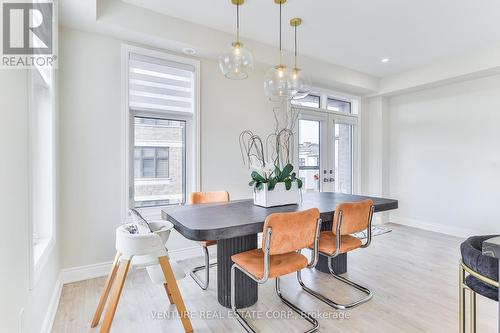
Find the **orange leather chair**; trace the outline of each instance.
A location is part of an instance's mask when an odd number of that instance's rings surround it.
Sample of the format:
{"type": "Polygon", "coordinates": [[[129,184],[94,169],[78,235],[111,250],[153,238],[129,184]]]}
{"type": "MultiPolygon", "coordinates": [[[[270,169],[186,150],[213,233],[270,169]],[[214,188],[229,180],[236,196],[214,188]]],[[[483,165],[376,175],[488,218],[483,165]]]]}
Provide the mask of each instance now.
{"type": "Polygon", "coordinates": [[[262,249],[255,249],[233,255],[231,258],[234,263],[231,270],[231,307],[239,323],[249,332],[255,332],[237,310],[235,300],[235,275],[237,269],[258,283],[263,284],[270,278],[276,278],[276,291],[279,298],[289,307],[313,325],[314,327],[306,332],[315,332],[320,328],[317,320],[290,302],[282,296],[280,288],[280,276],[299,271],[305,268],[311,268],[315,266],[318,260],[319,238],[321,222],[319,210],[315,208],[303,211],[290,213],[277,213],[269,215],[266,219],[263,230],[262,249]],[[299,251],[310,246],[313,248],[313,255],[310,262],[299,251]]]}
{"type": "MultiPolygon", "coordinates": [[[[209,268],[217,265],[217,263],[210,264],[208,249],[209,246],[215,245],[218,243],[213,240],[208,240],[204,241],[200,241],[199,243],[202,247],[205,259],[205,265],[195,267],[190,271],[190,275],[197,284],[204,290],[208,289],[209,283],[209,268]],[[196,273],[201,270],[205,270],[205,281],[200,280],[196,273]]],[[[188,204],[198,204],[208,203],[229,202],[229,193],[225,191],[213,191],[211,192],[194,192],[190,193],[188,200],[188,204]]]]}
{"type": "Polygon", "coordinates": [[[319,248],[319,254],[327,257],[329,270],[333,277],[365,293],[367,296],[357,301],[347,304],[340,304],[309,288],[302,282],[300,271],[297,274],[297,278],[304,291],[317,298],[334,308],[343,310],[350,309],[366,302],[372,298],[372,292],[368,289],[349,280],[335,273],[332,267],[332,259],[340,254],[349,252],[359,248],[365,248],[369,246],[371,242],[372,234],[371,228],[374,209],[373,202],[369,199],[364,201],[349,203],[343,203],[336,206],[335,213],[331,231],[324,231],[320,233],[319,248]],[[357,238],[350,235],[354,233],[363,231],[367,229],[367,238],[364,244],[357,238]]]}

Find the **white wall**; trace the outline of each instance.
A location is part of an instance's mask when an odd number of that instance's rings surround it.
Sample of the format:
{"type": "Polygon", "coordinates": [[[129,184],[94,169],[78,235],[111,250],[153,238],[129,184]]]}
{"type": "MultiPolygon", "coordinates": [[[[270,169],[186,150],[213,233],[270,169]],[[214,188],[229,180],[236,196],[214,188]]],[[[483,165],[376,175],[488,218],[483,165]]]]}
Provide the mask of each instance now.
{"type": "MultiPolygon", "coordinates": [[[[386,97],[378,96],[377,97],[365,98],[362,103],[361,132],[361,193],[365,195],[380,197],[390,197],[389,188],[389,180],[387,176],[389,162],[388,139],[387,125],[388,121],[387,111],[388,101],[386,97]]],[[[388,222],[389,212],[383,212],[374,215],[374,224],[379,224],[388,222]]]]}
{"type": "MultiPolygon", "coordinates": [[[[121,41],[100,35],[65,28],[60,31],[60,75],[61,179],[60,201],[62,228],[62,252],[63,268],[73,267],[111,261],[114,251],[114,230],[120,224],[121,204],[121,114],[121,41]]],[[[219,70],[216,62],[209,60],[201,60],[201,190],[227,189],[233,199],[249,198],[252,190],[248,187],[249,173],[242,164],[238,141],[239,133],[245,129],[257,130],[257,134],[267,134],[273,130],[272,104],[265,98],[262,85],[264,72],[255,71],[248,80],[234,81],[225,79],[219,70]]],[[[173,250],[195,245],[175,233],[169,241],[169,248],[173,250]]]]}
{"type": "Polygon", "coordinates": [[[482,233],[500,233],[500,219],[498,213],[500,190],[500,76],[497,75],[422,91],[391,98],[387,109],[388,123],[385,129],[389,134],[388,145],[390,159],[389,174],[389,195],[399,200],[400,208],[390,215],[393,221],[463,236],[482,233]]]}
{"type": "Polygon", "coordinates": [[[0,220],[1,229],[0,248],[2,267],[0,277],[0,294],[1,332],[19,332],[20,320],[25,327],[23,332],[40,332],[50,305],[53,295],[57,290],[57,280],[60,269],[58,251],[58,241],[48,256],[47,262],[43,267],[39,278],[31,289],[30,283],[29,238],[29,193],[28,174],[29,170],[28,157],[28,108],[27,73],[23,70],[0,70],[0,90],[2,94],[0,101],[1,120],[0,125],[0,142],[2,142],[2,161],[0,165],[0,211],[2,212],[0,220]],[[24,308],[24,319],[19,320],[19,312],[24,308]]]}
{"type": "Polygon", "coordinates": [[[121,159],[120,155],[121,143],[121,98],[120,44],[115,40],[103,38],[95,38],[91,35],[63,30],[59,33],[60,104],[60,216],[62,227],[62,263],[64,268],[104,262],[112,260],[114,248],[114,229],[120,224],[121,190],[121,159]]]}

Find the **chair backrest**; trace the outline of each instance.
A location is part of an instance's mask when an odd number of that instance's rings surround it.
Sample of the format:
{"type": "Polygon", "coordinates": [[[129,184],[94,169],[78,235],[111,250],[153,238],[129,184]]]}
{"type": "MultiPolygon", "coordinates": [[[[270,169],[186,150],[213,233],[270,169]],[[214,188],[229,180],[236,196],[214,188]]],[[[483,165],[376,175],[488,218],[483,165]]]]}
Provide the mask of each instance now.
{"type": "Polygon", "coordinates": [[[167,254],[164,241],[157,232],[143,234],[135,233],[130,233],[129,228],[130,224],[126,224],[116,228],[116,250],[126,256],[138,256],[156,254],[166,255],[167,254]]]}
{"type": "Polygon", "coordinates": [[[139,230],[139,233],[142,233],[153,232],[153,231],[150,226],[148,221],[134,208],[130,208],[132,209],[129,209],[131,215],[134,221],[137,225],[139,230]]]}
{"type": "Polygon", "coordinates": [[[225,191],[212,191],[208,192],[192,192],[189,194],[188,203],[191,204],[214,203],[223,202],[227,202],[230,200],[229,195],[229,193],[225,191]]]}
{"type": "Polygon", "coordinates": [[[360,232],[368,228],[372,213],[371,212],[373,204],[373,200],[367,199],[359,202],[348,202],[339,204],[336,206],[332,228],[332,232],[336,234],[340,214],[342,213],[342,217],[340,235],[348,235],[353,233],[360,232]]]}
{"type": "Polygon", "coordinates": [[[316,229],[320,213],[318,209],[313,208],[304,211],[285,213],[273,213],[266,218],[263,231],[263,236],[262,245],[266,244],[267,229],[271,227],[271,232],[269,254],[273,255],[293,252],[313,245],[316,235],[316,229]]]}

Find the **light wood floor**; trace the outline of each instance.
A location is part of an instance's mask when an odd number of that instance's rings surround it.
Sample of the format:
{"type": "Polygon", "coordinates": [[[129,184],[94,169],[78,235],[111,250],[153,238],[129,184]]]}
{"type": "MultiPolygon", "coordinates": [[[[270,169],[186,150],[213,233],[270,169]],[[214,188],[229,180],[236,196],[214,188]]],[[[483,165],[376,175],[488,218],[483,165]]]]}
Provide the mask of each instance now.
{"type": "MultiPolygon", "coordinates": [[[[458,332],[458,272],[459,246],[461,239],[445,235],[392,224],[393,232],[375,237],[370,248],[356,251],[349,256],[349,268],[348,277],[370,288],[375,294],[371,301],[351,311],[335,313],[332,309],[300,290],[294,274],[282,278],[283,295],[307,311],[317,311],[321,314],[331,316],[320,319],[321,332],[365,333],[458,332]],[[341,314],[348,318],[337,319],[341,314]]],[[[153,285],[144,270],[131,271],[125,286],[111,331],[116,333],[139,332],[183,332],[179,319],[153,319],[153,312],[174,311],[174,306],[170,306],[162,285],[153,285]]],[[[98,278],[64,286],[52,333],[98,332],[99,328],[90,329],[90,322],[106,278],[98,278]]],[[[178,281],[187,309],[199,317],[203,315],[210,318],[192,318],[195,332],[243,332],[237,323],[217,301],[216,290],[216,268],[211,269],[212,280],[209,290],[202,292],[189,276],[178,281]]],[[[359,296],[358,292],[349,292],[347,287],[322,273],[312,271],[303,273],[305,282],[340,301],[359,296]]],[[[300,332],[308,328],[308,324],[301,318],[267,320],[261,319],[250,320],[260,332],[300,332]]],[[[497,303],[478,296],[478,333],[495,333],[497,322],[497,303]]],[[[289,310],[278,299],[274,290],[274,281],[270,281],[265,285],[259,286],[259,302],[249,310],[264,311],[272,310],[281,311],[289,310]]],[[[187,269],[201,262],[201,257],[197,260],[179,263],[187,269]]]]}

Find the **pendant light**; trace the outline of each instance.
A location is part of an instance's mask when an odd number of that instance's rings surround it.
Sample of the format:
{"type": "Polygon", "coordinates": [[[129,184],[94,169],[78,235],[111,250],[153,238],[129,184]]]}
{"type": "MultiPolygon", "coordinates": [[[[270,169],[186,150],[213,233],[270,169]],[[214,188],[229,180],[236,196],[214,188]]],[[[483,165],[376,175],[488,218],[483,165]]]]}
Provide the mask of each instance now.
{"type": "Polygon", "coordinates": [[[231,0],[231,3],[236,6],[237,25],[236,42],[233,42],[219,57],[219,65],[220,69],[226,78],[236,80],[246,79],[249,73],[253,71],[253,54],[247,49],[246,49],[240,41],[239,34],[239,9],[240,5],[244,4],[244,0],[231,0]]]}
{"type": "Polygon", "coordinates": [[[294,67],[291,74],[291,79],[293,90],[297,92],[292,99],[298,99],[306,97],[310,92],[312,88],[312,83],[310,78],[308,74],[303,70],[298,67],[297,62],[297,27],[301,25],[303,19],[299,18],[293,18],[290,20],[290,24],[294,29],[294,67]]]}
{"type": "Polygon", "coordinates": [[[293,98],[297,91],[292,88],[291,73],[290,69],[283,64],[281,31],[282,21],[282,6],[287,0],[274,0],[275,3],[279,5],[279,47],[280,61],[278,65],[269,69],[266,73],[264,79],[264,89],[266,94],[271,100],[276,101],[293,98]]]}

